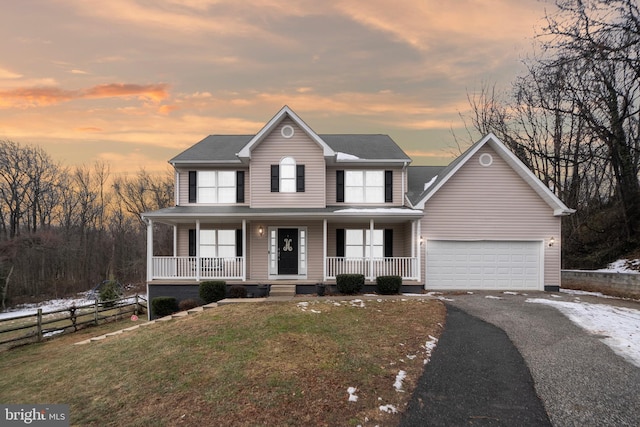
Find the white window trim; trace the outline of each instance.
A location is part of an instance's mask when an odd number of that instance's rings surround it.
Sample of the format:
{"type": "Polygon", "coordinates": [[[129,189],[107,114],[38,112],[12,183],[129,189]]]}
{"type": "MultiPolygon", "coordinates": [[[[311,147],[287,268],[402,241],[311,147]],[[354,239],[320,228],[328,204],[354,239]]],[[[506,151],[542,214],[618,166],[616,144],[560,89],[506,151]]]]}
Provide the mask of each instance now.
{"type": "Polygon", "coordinates": [[[384,229],[373,229],[374,236],[379,238],[380,243],[376,244],[375,241],[372,246],[370,242],[371,229],[345,229],[345,258],[370,258],[370,248],[373,247],[374,254],[373,258],[384,258],[384,229]],[[349,247],[354,248],[361,248],[360,255],[356,256],[349,256],[349,247]],[[358,243],[349,243],[349,235],[354,236],[357,232],[361,233],[358,243]]]}
{"type": "Polygon", "coordinates": [[[344,189],[344,203],[362,203],[381,204],[385,202],[385,178],[384,171],[380,170],[345,170],[344,189]],[[362,185],[348,185],[350,175],[356,173],[361,174],[362,181],[362,185]],[[377,177],[377,179],[382,184],[378,186],[375,186],[370,183],[367,183],[367,176],[374,173],[381,176],[377,177]],[[373,190],[377,190],[374,194],[374,199],[371,201],[371,194],[366,190],[373,190]],[[358,196],[356,196],[356,190],[362,195],[362,199],[358,196]]]}
{"type": "Polygon", "coordinates": [[[236,189],[237,185],[235,171],[227,171],[216,170],[212,171],[197,171],[197,203],[208,204],[231,204],[236,203],[236,189]],[[232,180],[233,186],[219,186],[220,178],[220,173],[226,173],[233,174],[232,180]],[[205,189],[213,189],[214,193],[214,199],[205,201],[202,200],[201,191],[205,189]],[[211,186],[205,186],[201,183],[206,180],[202,179],[203,174],[214,174],[214,180],[215,184],[211,186]],[[220,193],[222,189],[232,189],[229,200],[220,201],[221,198],[220,193]]]}
{"type": "Polygon", "coordinates": [[[235,241],[235,237],[236,229],[200,229],[199,233],[200,233],[198,241],[199,249],[198,253],[203,254],[203,247],[213,248],[213,256],[204,256],[204,258],[236,258],[236,248],[237,242],[235,241]],[[233,233],[233,244],[221,244],[220,241],[219,231],[228,231],[233,233]],[[233,256],[224,257],[220,255],[220,246],[227,248],[233,248],[232,251],[233,256]],[[212,232],[213,238],[213,242],[205,241],[208,240],[204,238],[203,234],[208,234],[212,232]]]}

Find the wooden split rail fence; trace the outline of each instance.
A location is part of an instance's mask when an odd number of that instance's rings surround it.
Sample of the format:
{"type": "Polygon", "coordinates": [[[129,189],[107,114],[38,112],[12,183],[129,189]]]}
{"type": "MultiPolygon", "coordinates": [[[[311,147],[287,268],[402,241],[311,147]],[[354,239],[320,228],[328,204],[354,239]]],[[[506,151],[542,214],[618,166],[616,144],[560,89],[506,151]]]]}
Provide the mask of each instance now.
{"type": "Polygon", "coordinates": [[[137,295],[133,297],[127,297],[110,301],[97,301],[84,305],[75,305],[58,310],[43,312],[40,307],[36,313],[8,318],[0,319],[0,346],[15,345],[26,342],[39,342],[46,338],[59,334],[69,332],[74,332],[86,325],[96,325],[143,313],[147,310],[148,303],[144,297],[137,295]]]}

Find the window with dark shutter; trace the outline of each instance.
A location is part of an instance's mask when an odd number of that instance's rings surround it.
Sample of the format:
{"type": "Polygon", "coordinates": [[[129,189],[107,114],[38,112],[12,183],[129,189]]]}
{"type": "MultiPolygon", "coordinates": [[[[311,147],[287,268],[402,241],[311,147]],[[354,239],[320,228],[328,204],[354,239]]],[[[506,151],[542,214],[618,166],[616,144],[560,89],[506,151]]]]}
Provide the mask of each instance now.
{"type": "Polygon", "coordinates": [[[278,165],[271,165],[271,192],[279,192],[279,170],[280,166],[278,165]]]}
{"type": "Polygon", "coordinates": [[[339,257],[344,257],[345,255],[345,229],[336,229],[336,256],[339,257]]]}
{"type": "Polygon", "coordinates": [[[244,171],[236,171],[236,202],[239,203],[244,203],[245,201],[244,177],[244,171]]]}
{"type": "Polygon", "coordinates": [[[189,229],[189,238],[188,247],[189,255],[187,256],[194,257],[196,256],[196,230],[194,229],[189,229]]]}
{"type": "Polygon", "coordinates": [[[242,229],[236,229],[236,257],[242,257],[243,255],[243,236],[242,229]]]}
{"type": "Polygon", "coordinates": [[[394,201],[393,200],[393,171],[389,170],[385,171],[385,202],[389,203],[394,201]]]}
{"type": "Polygon", "coordinates": [[[189,199],[189,203],[196,203],[197,186],[196,175],[196,171],[189,171],[188,173],[189,195],[188,194],[189,199]]]}
{"type": "Polygon", "coordinates": [[[305,165],[297,165],[296,168],[296,192],[305,192],[305,165]]]}
{"type": "Polygon", "coordinates": [[[393,229],[385,229],[384,232],[384,257],[393,257],[393,229]]]}
{"type": "Polygon", "coordinates": [[[337,170],[336,173],[336,202],[344,202],[344,170],[337,170]]]}

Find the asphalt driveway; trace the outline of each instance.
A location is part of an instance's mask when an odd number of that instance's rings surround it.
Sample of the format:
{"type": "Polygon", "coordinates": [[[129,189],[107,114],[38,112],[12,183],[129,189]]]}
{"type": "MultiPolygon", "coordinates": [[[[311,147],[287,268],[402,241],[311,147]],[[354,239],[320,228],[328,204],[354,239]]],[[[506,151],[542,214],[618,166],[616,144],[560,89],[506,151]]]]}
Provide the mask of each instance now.
{"type": "MultiPolygon", "coordinates": [[[[526,298],[552,298],[556,300],[574,301],[575,296],[561,293],[530,292],[516,295],[506,294],[497,291],[457,295],[444,295],[445,301],[450,309],[447,321],[459,312],[489,323],[504,331],[522,357],[530,373],[536,391],[553,426],[640,426],[640,369],[617,355],[599,339],[604,337],[590,334],[575,324],[554,307],[526,302],[526,298]]],[[[596,304],[622,305],[640,310],[640,303],[584,296],[580,300],[596,304]]],[[[544,425],[544,420],[537,420],[523,420],[513,425],[544,425]]],[[[455,422],[437,422],[424,419],[425,425],[460,425],[455,422]]],[[[486,423],[476,422],[475,425],[509,425],[509,423],[493,422],[490,417],[485,419],[486,423]]],[[[513,381],[522,382],[527,380],[517,376],[514,372],[513,381]]],[[[447,358],[455,358],[457,354],[450,354],[447,358]]],[[[434,360],[438,350],[436,346],[434,360]]]]}

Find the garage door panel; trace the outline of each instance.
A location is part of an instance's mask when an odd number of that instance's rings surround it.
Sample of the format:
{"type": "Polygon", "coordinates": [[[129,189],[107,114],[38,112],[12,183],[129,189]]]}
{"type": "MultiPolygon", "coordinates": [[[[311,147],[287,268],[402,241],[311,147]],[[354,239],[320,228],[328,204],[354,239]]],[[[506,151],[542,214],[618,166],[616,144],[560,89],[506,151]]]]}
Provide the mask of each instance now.
{"type": "Polygon", "coordinates": [[[426,267],[427,287],[433,289],[520,289],[535,290],[542,289],[541,280],[541,241],[447,241],[427,240],[426,267]]]}

